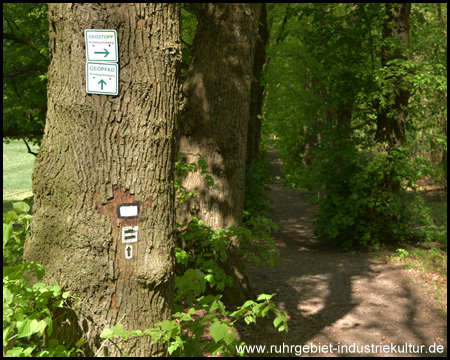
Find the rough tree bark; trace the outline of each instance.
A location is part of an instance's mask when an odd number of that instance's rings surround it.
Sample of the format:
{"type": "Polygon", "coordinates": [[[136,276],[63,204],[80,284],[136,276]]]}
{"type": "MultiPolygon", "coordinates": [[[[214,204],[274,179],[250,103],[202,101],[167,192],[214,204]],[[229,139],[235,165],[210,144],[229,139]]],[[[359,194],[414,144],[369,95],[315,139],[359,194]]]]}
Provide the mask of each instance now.
{"type": "MultiPolygon", "coordinates": [[[[390,148],[397,147],[404,143],[405,137],[406,124],[408,113],[408,103],[410,95],[409,86],[405,83],[404,76],[398,74],[390,79],[389,78],[393,93],[393,103],[382,108],[377,120],[377,129],[375,138],[377,142],[388,142],[390,148]]],[[[407,60],[410,56],[407,49],[410,41],[409,31],[410,27],[410,23],[411,3],[386,3],[386,19],[383,26],[383,37],[385,45],[383,46],[381,63],[383,67],[393,67],[389,62],[393,60],[407,60]]]]}
{"type": "MultiPolygon", "coordinates": [[[[101,345],[100,331],[121,322],[126,330],[150,328],[154,323],[170,318],[173,304],[173,255],[175,219],[173,181],[174,147],[173,125],[179,108],[179,71],[181,60],[179,5],[170,4],[49,4],[51,62],[48,74],[48,114],[42,146],[36,160],[33,176],[34,210],[31,237],[25,245],[24,260],[41,263],[46,269],[46,282],[60,282],[62,287],[83,300],[82,311],[55,312],[53,337],[74,343],[82,336],[89,341],[84,348],[86,357],[94,355],[101,345]],[[116,29],[119,49],[119,92],[117,96],[90,94],[86,92],[84,29],[116,29]],[[125,259],[126,244],[121,241],[123,226],[138,226],[138,241],[132,244],[134,248],[131,259],[125,259]],[[120,218],[117,204],[139,203],[139,213],[137,218],[120,218]]],[[[160,345],[150,346],[150,337],[126,342],[106,343],[104,355],[116,356],[122,353],[134,356],[164,355],[167,351],[160,345]]]]}
{"type": "MultiPolygon", "coordinates": [[[[180,123],[180,151],[187,153],[204,155],[212,171],[215,184],[213,188],[207,188],[203,177],[197,173],[193,173],[185,179],[183,184],[189,192],[194,188],[198,195],[179,210],[178,222],[183,223],[194,215],[205,221],[206,225],[216,228],[225,228],[229,225],[240,226],[242,221],[244,194],[247,134],[250,110],[250,100],[258,25],[262,8],[261,4],[191,4],[198,20],[192,51],[192,55],[187,77],[182,89],[186,100],[180,123]]],[[[233,277],[234,285],[232,291],[227,291],[224,298],[226,302],[241,305],[243,301],[253,297],[254,293],[241,268],[238,244],[235,242],[230,246],[227,264],[223,264],[227,273],[233,277]]],[[[195,157],[188,156],[188,162],[195,161],[195,157]]]]}

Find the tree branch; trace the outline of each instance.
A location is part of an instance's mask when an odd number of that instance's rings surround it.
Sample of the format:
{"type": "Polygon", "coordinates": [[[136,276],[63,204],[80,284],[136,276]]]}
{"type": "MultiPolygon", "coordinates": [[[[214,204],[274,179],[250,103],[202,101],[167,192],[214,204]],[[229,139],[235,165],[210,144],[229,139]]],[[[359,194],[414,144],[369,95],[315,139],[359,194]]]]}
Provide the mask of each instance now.
{"type": "Polygon", "coordinates": [[[3,39],[6,39],[15,41],[15,42],[27,45],[29,43],[25,40],[17,37],[15,35],[3,32],[3,39]]]}
{"type": "Polygon", "coordinates": [[[15,27],[26,39],[30,46],[37,51],[38,51],[39,56],[41,56],[44,60],[47,65],[49,65],[50,62],[49,59],[42,54],[34,43],[29,37],[22,33],[16,23],[7,15],[5,15],[5,19],[6,17],[15,27]]]}
{"type": "Polygon", "coordinates": [[[13,77],[27,73],[33,70],[37,70],[42,72],[46,72],[47,69],[44,67],[37,65],[28,65],[30,66],[22,67],[22,70],[12,73],[3,73],[3,77],[13,77]]]}
{"type": "Polygon", "coordinates": [[[31,150],[26,140],[24,139],[26,138],[22,138],[26,145],[28,150],[28,153],[33,154],[31,155],[37,156],[37,153],[31,151],[31,150]]]}
{"type": "Polygon", "coordinates": [[[13,87],[19,99],[21,99],[21,97],[16,86],[14,77],[11,78],[13,87]]]}

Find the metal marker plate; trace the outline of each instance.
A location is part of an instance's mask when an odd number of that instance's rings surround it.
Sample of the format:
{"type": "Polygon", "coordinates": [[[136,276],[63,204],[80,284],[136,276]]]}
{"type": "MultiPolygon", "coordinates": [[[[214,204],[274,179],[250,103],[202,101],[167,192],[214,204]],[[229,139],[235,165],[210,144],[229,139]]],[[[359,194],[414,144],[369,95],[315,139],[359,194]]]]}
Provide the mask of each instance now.
{"type": "Polygon", "coordinates": [[[116,30],[102,29],[87,29],[85,31],[86,53],[87,61],[112,62],[118,62],[118,49],[117,34],[116,30]]]}
{"type": "Polygon", "coordinates": [[[118,86],[119,82],[118,65],[114,63],[115,64],[106,64],[90,62],[86,62],[86,92],[95,94],[118,95],[118,86]]]}

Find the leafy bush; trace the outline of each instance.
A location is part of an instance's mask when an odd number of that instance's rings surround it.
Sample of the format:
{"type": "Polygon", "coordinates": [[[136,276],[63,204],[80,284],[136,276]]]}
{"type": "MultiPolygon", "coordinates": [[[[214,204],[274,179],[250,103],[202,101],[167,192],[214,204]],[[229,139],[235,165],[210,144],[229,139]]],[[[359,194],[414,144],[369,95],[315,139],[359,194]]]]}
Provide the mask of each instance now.
{"type": "MultiPolygon", "coordinates": [[[[240,239],[244,257],[262,264],[268,263],[273,266],[279,255],[270,236],[270,232],[276,229],[276,225],[267,218],[248,216],[247,226],[215,230],[193,217],[189,223],[181,225],[178,238],[180,246],[175,251],[179,274],[176,278],[175,305],[173,318],[155,325],[153,329],[125,331],[120,323],[111,329],[104,329],[100,336],[106,339],[117,336],[123,337],[126,342],[131,336],[151,336],[154,342],[169,343],[169,353],[173,355],[198,356],[207,352],[214,355],[220,352],[225,356],[235,355],[238,343],[234,323],[243,318],[249,324],[257,318],[272,313],[278,314],[273,324],[280,331],[288,331],[285,313],[277,309],[271,300],[274,295],[259,295],[256,301],[248,300],[234,312],[228,312],[220,300],[221,296],[201,296],[208,286],[222,292],[226,286],[232,286],[232,279],[227,276],[217,263],[226,261],[227,254],[225,250],[228,242],[234,237],[240,239]],[[205,340],[204,333],[209,333],[214,341],[205,340]],[[253,254],[252,249],[256,249],[257,254],[253,254]],[[185,313],[186,303],[189,309],[185,313]]],[[[79,348],[86,342],[82,338],[72,347],[70,343],[62,346],[56,339],[44,341],[45,335],[51,336],[53,331],[51,312],[52,307],[72,309],[67,300],[81,301],[73,297],[67,292],[62,293],[59,285],[39,283],[30,286],[29,272],[40,281],[44,275],[43,267],[35,263],[22,264],[23,245],[29,233],[29,228],[32,217],[28,213],[30,207],[25,203],[21,202],[13,204],[13,210],[4,216],[3,235],[4,263],[17,264],[3,269],[3,344],[7,356],[72,356],[82,352],[79,348]]],[[[204,160],[200,155],[197,164],[187,164],[181,160],[176,164],[178,177],[185,175],[191,171],[201,171],[205,176],[209,186],[214,184],[204,160]]],[[[179,204],[196,193],[186,193],[179,178],[175,181],[179,204]]]]}
{"type": "Polygon", "coordinates": [[[30,207],[26,202],[17,202],[13,203],[13,209],[3,216],[3,232],[4,236],[3,241],[3,265],[13,264],[16,262],[22,263],[22,259],[23,249],[25,241],[28,236],[32,217],[29,213],[30,207]]]}
{"type": "Polygon", "coordinates": [[[29,280],[30,275],[40,280],[44,277],[44,270],[42,266],[34,262],[22,264],[22,258],[24,242],[29,234],[29,226],[33,217],[27,213],[31,208],[24,202],[13,203],[13,211],[8,212],[3,219],[3,263],[12,265],[3,267],[3,339],[4,355],[9,356],[69,356],[82,351],[77,348],[85,342],[81,338],[74,347],[61,345],[55,338],[45,343],[44,334],[50,336],[53,331],[53,321],[51,317],[51,307],[70,308],[66,302],[70,296],[69,292],[62,293],[59,285],[40,283],[36,283],[31,287],[29,280]]]}
{"type": "Polygon", "coordinates": [[[172,320],[168,320],[155,324],[155,328],[143,330],[124,331],[122,324],[117,324],[114,328],[103,330],[99,337],[107,339],[114,337],[122,337],[125,341],[132,337],[149,336],[153,339],[152,343],[161,342],[167,344],[169,353],[173,356],[204,356],[206,352],[215,355],[220,352],[222,356],[233,356],[236,352],[236,345],[244,345],[237,342],[237,334],[234,328],[234,323],[243,318],[249,324],[256,321],[256,317],[263,317],[272,312],[278,315],[274,320],[274,326],[280,331],[288,331],[285,313],[277,309],[271,300],[274,295],[259,295],[256,301],[251,300],[247,301],[234,312],[227,311],[224,305],[220,300],[221,295],[214,296],[210,295],[198,297],[206,288],[205,275],[197,269],[188,269],[184,275],[177,279],[176,292],[186,298],[190,307],[185,313],[183,305],[176,305],[172,320]],[[211,335],[213,342],[205,338],[205,331],[211,335]]]}
{"type": "Polygon", "coordinates": [[[244,222],[248,220],[252,216],[263,215],[270,210],[270,205],[273,201],[264,190],[264,184],[269,181],[268,171],[270,167],[270,163],[267,156],[267,152],[257,161],[246,165],[245,184],[244,207],[244,222]]]}
{"type": "MultiPolygon", "coordinates": [[[[121,323],[110,329],[103,330],[100,337],[107,339],[114,337],[122,337],[126,342],[130,337],[143,336],[152,336],[152,343],[161,342],[167,344],[169,353],[174,356],[201,356],[207,353],[214,355],[220,352],[222,356],[233,356],[236,352],[236,345],[243,345],[238,343],[234,323],[243,318],[248,324],[270,313],[278,314],[274,321],[274,325],[279,331],[288,330],[285,313],[277,309],[271,300],[274,295],[260,294],[256,301],[248,300],[234,312],[227,311],[220,299],[222,295],[214,295],[201,296],[209,287],[218,291],[224,291],[226,286],[232,287],[232,278],[227,276],[219,264],[227,261],[227,245],[235,236],[239,240],[243,257],[259,264],[269,264],[273,266],[279,255],[269,234],[278,228],[272,221],[261,216],[253,218],[248,212],[245,226],[235,227],[230,226],[226,229],[213,229],[194,216],[187,224],[178,224],[177,246],[175,250],[176,263],[174,313],[171,320],[158,323],[152,329],[124,331],[121,323]],[[204,334],[210,334],[213,341],[206,339],[204,334]]],[[[183,160],[184,154],[180,154],[176,166],[176,175],[175,186],[179,204],[190,197],[195,196],[195,192],[186,193],[186,189],[182,186],[182,178],[192,171],[200,171],[205,175],[209,187],[214,184],[206,163],[200,155],[197,163],[187,163],[183,160]]],[[[254,176],[262,179],[262,172],[254,176]]],[[[263,179],[258,186],[263,187],[263,179]]]]}
{"type": "Polygon", "coordinates": [[[211,287],[219,291],[223,291],[226,285],[232,287],[232,278],[226,275],[223,269],[219,266],[218,262],[219,258],[224,263],[227,259],[226,247],[230,237],[230,233],[222,229],[215,230],[205,225],[203,221],[195,217],[187,224],[177,226],[184,229],[178,233],[178,243],[180,246],[175,249],[175,255],[177,264],[178,274],[181,274],[189,268],[194,268],[202,270],[205,275],[205,279],[211,287]]]}
{"type": "Polygon", "coordinates": [[[201,270],[205,275],[205,280],[211,288],[220,291],[224,290],[225,286],[232,287],[233,283],[232,278],[226,275],[224,271],[220,266],[220,262],[226,262],[227,258],[226,248],[231,239],[235,237],[239,240],[241,253],[243,258],[253,262],[257,265],[264,265],[268,264],[273,267],[279,257],[279,253],[274,244],[272,237],[270,236],[271,232],[277,230],[277,225],[270,220],[264,217],[249,217],[247,222],[243,226],[237,227],[230,226],[225,229],[214,229],[206,225],[203,221],[194,216],[188,224],[178,225],[181,230],[178,234],[178,247],[175,248],[175,254],[177,265],[178,275],[184,273],[187,269],[192,268],[201,270]]]}
{"type": "Polygon", "coordinates": [[[339,138],[325,134],[321,145],[316,148],[317,158],[312,171],[323,195],[319,200],[320,207],[315,220],[315,234],[341,246],[345,250],[354,245],[374,245],[393,241],[424,240],[434,239],[439,233],[433,223],[428,209],[423,206],[423,199],[417,193],[414,187],[418,179],[422,177],[428,168],[425,160],[418,157],[413,158],[408,148],[400,147],[386,151],[377,151],[375,146],[360,152],[352,139],[339,138]]]}
{"type": "MultiPolygon", "coordinates": [[[[226,248],[232,238],[237,237],[240,243],[240,247],[243,258],[254,262],[258,265],[270,264],[272,267],[280,255],[271,238],[270,233],[277,230],[277,226],[271,220],[261,216],[254,217],[244,210],[246,222],[240,227],[234,227],[230,226],[225,229],[214,229],[205,225],[203,221],[195,217],[185,224],[177,224],[178,229],[177,246],[175,250],[177,274],[180,275],[190,268],[200,269],[205,275],[205,280],[211,288],[221,291],[227,286],[232,287],[232,278],[227,276],[219,264],[226,261],[227,257],[226,248]]],[[[178,203],[180,204],[190,197],[196,195],[191,190],[188,194],[182,184],[182,179],[190,172],[201,171],[207,181],[207,186],[214,186],[214,181],[206,163],[201,155],[197,154],[199,158],[197,163],[187,163],[182,159],[186,156],[179,152],[179,160],[175,163],[176,171],[175,185],[178,196],[178,203]]],[[[257,171],[253,178],[258,179],[250,193],[264,192],[263,188],[268,159],[252,164],[257,171]]],[[[262,197],[253,204],[263,203],[262,197]]]]}

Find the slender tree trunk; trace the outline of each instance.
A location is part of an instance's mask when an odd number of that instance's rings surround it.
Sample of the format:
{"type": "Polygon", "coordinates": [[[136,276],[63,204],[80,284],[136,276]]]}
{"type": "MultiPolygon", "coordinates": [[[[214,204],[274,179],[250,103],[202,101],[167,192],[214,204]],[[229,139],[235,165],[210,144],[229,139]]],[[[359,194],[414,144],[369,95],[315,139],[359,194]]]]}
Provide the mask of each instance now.
{"type": "MultiPolygon", "coordinates": [[[[187,153],[204,155],[212,171],[215,185],[208,189],[202,175],[193,173],[185,179],[183,185],[189,190],[196,189],[197,196],[184,204],[178,215],[178,222],[183,223],[195,215],[205,221],[206,225],[216,228],[225,228],[230,225],[241,226],[244,196],[246,147],[256,42],[262,4],[192,4],[198,21],[192,52],[192,56],[187,78],[183,86],[186,102],[180,125],[181,134],[180,143],[180,151],[187,153]]],[[[234,283],[232,291],[225,292],[225,301],[239,305],[255,295],[242,271],[238,245],[236,241],[230,245],[227,264],[223,264],[226,272],[233,277],[234,283]]],[[[195,157],[188,157],[188,161],[196,161],[195,157]]]]}
{"type": "MultiPolygon", "coordinates": [[[[390,148],[397,147],[404,143],[407,117],[408,113],[408,103],[410,95],[409,86],[405,82],[403,75],[398,74],[388,79],[389,84],[392,88],[392,104],[386,105],[381,111],[378,117],[377,124],[377,129],[375,138],[377,142],[388,142],[390,148]]],[[[407,48],[410,40],[409,36],[411,3],[386,3],[386,19],[383,28],[384,45],[382,51],[382,66],[387,69],[390,68],[395,70],[390,62],[394,60],[407,60],[409,56],[407,48]]]]}
{"type": "MultiPolygon", "coordinates": [[[[74,343],[82,337],[89,340],[84,349],[86,357],[94,355],[103,344],[98,334],[105,328],[114,326],[120,321],[126,330],[151,328],[155,323],[170,318],[173,304],[173,255],[175,218],[173,182],[174,145],[173,126],[178,111],[180,50],[179,6],[174,4],[49,4],[51,62],[48,74],[48,111],[44,137],[33,173],[34,210],[31,237],[25,245],[24,259],[42,264],[46,269],[46,282],[59,282],[63,288],[82,299],[81,311],[55,311],[53,337],[74,343]],[[119,53],[119,90],[117,96],[92,94],[86,91],[84,29],[116,29],[119,53]],[[138,217],[122,218],[118,204],[138,204],[138,217]],[[137,242],[124,244],[122,232],[125,226],[138,226],[137,242]]],[[[160,345],[150,346],[151,339],[147,337],[129,341],[104,342],[102,354],[141,356],[164,355],[167,351],[160,345]]]]}
{"type": "Polygon", "coordinates": [[[258,159],[259,153],[259,146],[261,135],[261,120],[264,95],[264,87],[261,83],[261,73],[266,60],[266,47],[269,35],[267,27],[267,17],[266,4],[262,4],[261,17],[259,21],[259,28],[255,53],[255,59],[253,67],[253,76],[251,88],[250,114],[247,141],[247,164],[250,164],[258,159]]]}
{"type": "MultiPolygon", "coordinates": [[[[408,103],[410,95],[409,86],[406,82],[403,75],[398,73],[393,61],[406,61],[409,57],[407,46],[409,45],[409,31],[410,25],[409,21],[411,9],[411,3],[387,3],[385,20],[383,27],[383,36],[384,44],[382,50],[382,66],[385,70],[394,74],[386,78],[387,86],[391,88],[390,94],[386,94],[387,99],[386,104],[381,110],[378,116],[377,123],[377,130],[375,136],[376,143],[387,143],[386,151],[390,154],[391,150],[402,145],[405,140],[406,124],[408,113],[408,103]]],[[[400,184],[395,173],[388,167],[384,184],[381,186],[397,191],[400,189],[400,184]]]]}

